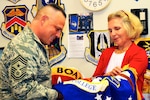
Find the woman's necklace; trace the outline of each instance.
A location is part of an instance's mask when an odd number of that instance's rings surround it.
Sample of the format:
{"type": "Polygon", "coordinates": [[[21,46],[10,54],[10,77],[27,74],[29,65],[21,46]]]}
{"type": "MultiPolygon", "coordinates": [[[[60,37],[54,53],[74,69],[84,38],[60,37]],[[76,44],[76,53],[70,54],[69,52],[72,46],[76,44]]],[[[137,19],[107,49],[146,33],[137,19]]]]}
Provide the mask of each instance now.
{"type": "Polygon", "coordinates": [[[119,48],[118,46],[115,50],[115,53],[120,54],[127,51],[130,46],[131,46],[132,42],[130,42],[127,44],[129,45],[124,48],[119,48]]]}
{"type": "Polygon", "coordinates": [[[128,49],[129,48],[120,49],[116,48],[115,51],[115,53],[120,54],[127,51],[128,49]]]}

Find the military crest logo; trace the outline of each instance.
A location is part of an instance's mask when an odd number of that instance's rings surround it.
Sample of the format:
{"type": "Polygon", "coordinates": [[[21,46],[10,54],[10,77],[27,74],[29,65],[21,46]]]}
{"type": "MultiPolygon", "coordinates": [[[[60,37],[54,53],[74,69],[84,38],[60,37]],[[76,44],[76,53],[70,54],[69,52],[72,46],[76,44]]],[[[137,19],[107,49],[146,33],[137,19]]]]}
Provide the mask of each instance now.
{"type": "Polygon", "coordinates": [[[27,19],[28,9],[25,5],[21,5],[17,6],[6,6],[2,12],[3,12],[4,16],[4,21],[1,26],[1,31],[3,32],[1,32],[3,36],[9,39],[11,39],[21,31],[22,31],[27,24],[28,23],[27,19]]]}
{"type": "Polygon", "coordinates": [[[90,45],[89,43],[90,46],[85,49],[85,56],[86,60],[94,64],[95,65],[96,65],[103,50],[109,47],[110,47],[110,38],[107,30],[93,30],[95,31],[90,31],[88,34],[89,41],[90,45]]]}

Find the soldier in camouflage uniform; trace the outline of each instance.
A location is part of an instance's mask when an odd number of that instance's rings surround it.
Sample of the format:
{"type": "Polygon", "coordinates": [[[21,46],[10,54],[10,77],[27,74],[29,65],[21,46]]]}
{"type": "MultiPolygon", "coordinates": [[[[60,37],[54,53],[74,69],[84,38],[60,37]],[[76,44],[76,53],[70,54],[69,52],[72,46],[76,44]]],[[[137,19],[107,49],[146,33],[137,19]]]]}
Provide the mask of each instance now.
{"type": "Polygon", "coordinates": [[[45,48],[45,45],[49,45],[57,36],[59,38],[65,23],[66,16],[65,12],[61,8],[54,4],[49,4],[49,5],[42,7],[37,13],[37,14],[29,26],[26,26],[23,31],[13,38],[8,44],[3,51],[3,53],[1,57],[0,70],[0,99],[5,100],[58,100],[62,100],[63,98],[61,94],[52,88],[51,79],[51,75],[50,77],[51,72],[48,54],[45,48]]]}

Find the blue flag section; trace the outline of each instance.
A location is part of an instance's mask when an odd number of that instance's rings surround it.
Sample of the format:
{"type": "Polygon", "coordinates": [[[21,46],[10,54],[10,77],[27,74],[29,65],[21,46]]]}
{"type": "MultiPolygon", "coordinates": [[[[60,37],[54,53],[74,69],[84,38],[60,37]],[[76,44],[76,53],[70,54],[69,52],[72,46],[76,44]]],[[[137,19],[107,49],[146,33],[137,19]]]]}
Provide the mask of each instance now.
{"type": "Polygon", "coordinates": [[[124,70],[123,73],[117,76],[111,77],[113,76],[105,76],[97,77],[93,78],[91,82],[90,82],[86,80],[81,79],[66,81],[65,82],[54,85],[53,89],[54,88],[58,91],[62,93],[64,97],[64,100],[140,100],[139,96],[138,96],[139,94],[136,88],[136,77],[134,76],[134,72],[130,70],[124,70]]]}

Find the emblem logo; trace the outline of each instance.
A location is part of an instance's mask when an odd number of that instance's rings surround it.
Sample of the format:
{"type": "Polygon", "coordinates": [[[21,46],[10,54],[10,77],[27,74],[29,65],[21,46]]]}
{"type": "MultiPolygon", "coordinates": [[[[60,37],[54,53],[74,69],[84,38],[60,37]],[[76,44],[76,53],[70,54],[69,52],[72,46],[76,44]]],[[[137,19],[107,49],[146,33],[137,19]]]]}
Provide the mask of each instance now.
{"type": "Polygon", "coordinates": [[[88,33],[88,37],[90,42],[90,48],[86,48],[85,52],[85,56],[86,60],[96,65],[103,50],[109,47],[110,47],[110,40],[109,35],[107,30],[98,30],[100,31],[96,30],[98,31],[91,31],[88,33]]]}
{"type": "Polygon", "coordinates": [[[2,34],[3,36],[9,39],[11,39],[21,31],[23,30],[27,23],[27,16],[28,10],[26,6],[25,5],[21,5],[19,6],[6,6],[3,11],[5,22],[3,22],[1,26],[2,34]]]}
{"type": "Polygon", "coordinates": [[[144,49],[145,49],[145,50],[147,54],[149,60],[150,58],[150,38],[140,38],[135,41],[136,44],[144,49]]]}

